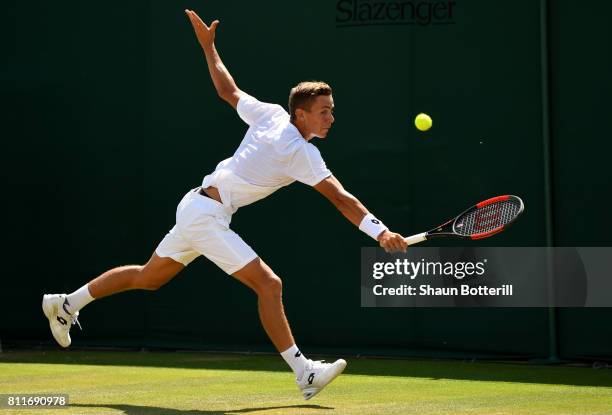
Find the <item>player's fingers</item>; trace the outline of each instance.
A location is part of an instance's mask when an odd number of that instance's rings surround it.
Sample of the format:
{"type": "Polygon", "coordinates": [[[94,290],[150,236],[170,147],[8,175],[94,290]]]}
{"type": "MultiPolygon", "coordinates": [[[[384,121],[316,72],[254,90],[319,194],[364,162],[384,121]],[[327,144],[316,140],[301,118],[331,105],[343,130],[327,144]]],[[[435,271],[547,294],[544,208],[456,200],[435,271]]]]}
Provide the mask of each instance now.
{"type": "Polygon", "coordinates": [[[398,251],[398,246],[391,240],[386,244],[385,249],[387,253],[394,253],[398,251]]]}
{"type": "Polygon", "coordinates": [[[186,11],[188,17],[194,29],[197,29],[198,25],[198,23],[195,19],[191,11],[186,11]]]}
{"type": "Polygon", "coordinates": [[[397,241],[400,251],[405,252],[406,252],[408,245],[404,238],[400,235],[397,235],[397,241]]]}
{"type": "Polygon", "coordinates": [[[385,239],[381,244],[385,251],[389,253],[393,253],[403,251],[405,250],[405,242],[400,235],[397,234],[385,239]]]}
{"type": "Polygon", "coordinates": [[[193,25],[206,28],[208,31],[208,27],[197,14],[197,13],[192,10],[186,10],[187,13],[191,20],[193,25]]]}
{"type": "Polygon", "coordinates": [[[397,241],[397,252],[406,252],[406,249],[407,245],[401,242],[402,241],[397,241]]]}
{"type": "Polygon", "coordinates": [[[395,252],[399,251],[401,247],[398,241],[396,236],[392,236],[394,237],[389,238],[388,243],[389,247],[395,252]]]}
{"type": "Polygon", "coordinates": [[[216,20],[212,22],[210,28],[211,32],[213,32],[214,33],[219,23],[219,20],[216,20]]]}

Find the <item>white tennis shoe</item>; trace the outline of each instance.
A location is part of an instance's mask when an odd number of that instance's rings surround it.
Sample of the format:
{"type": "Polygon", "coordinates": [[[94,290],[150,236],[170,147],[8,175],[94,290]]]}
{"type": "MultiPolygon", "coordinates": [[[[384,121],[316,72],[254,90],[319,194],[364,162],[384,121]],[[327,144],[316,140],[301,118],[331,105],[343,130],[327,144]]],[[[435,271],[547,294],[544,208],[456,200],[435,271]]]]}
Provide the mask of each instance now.
{"type": "Polygon", "coordinates": [[[69,313],[67,307],[69,304],[66,294],[48,294],[43,296],[42,307],[44,314],[48,318],[51,331],[56,341],[63,347],[68,347],[71,343],[71,338],[69,332],[72,325],[77,324],[81,327],[78,318],[79,313],[78,311],[72,314],[69,313]]]}
{"type": "Polygon", "coordinates": [[[323,361],[316,361],[308,360],[302,376],[296,380],[296,382],[303,395],[305,400],[309,400],[321,391],[326,386],[333,381],[336,377],[342,373],[346,366],[346,361],[342,359],[338,359],[333,363],[326,363],[323,361]]]}

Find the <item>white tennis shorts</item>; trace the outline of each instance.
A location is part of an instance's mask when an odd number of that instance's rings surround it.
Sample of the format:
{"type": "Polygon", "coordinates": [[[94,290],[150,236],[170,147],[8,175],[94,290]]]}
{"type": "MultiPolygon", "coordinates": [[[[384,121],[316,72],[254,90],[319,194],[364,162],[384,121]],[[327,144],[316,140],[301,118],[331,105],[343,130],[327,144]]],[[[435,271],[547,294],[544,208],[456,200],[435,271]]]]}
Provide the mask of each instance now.
{"type": "Polygon", "coordinates": [[[187,193],[178,205],[176,215],[176,224],[163,239],[155,251],[159,257],[169,257],[178,262],[187,265],[200,255],[204,255],[228,274],[233,274],[258,256],[253,249],[237,234],[229,228],[232,214],[229,208],[211,198],[199,194],[199,187],[187,193]]]}

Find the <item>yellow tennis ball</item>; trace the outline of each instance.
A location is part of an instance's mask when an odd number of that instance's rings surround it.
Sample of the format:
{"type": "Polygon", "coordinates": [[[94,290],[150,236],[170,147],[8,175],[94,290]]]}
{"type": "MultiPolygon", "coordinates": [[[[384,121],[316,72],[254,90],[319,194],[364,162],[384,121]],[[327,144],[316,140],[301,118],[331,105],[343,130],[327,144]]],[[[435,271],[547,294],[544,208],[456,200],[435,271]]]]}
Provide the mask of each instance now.
{"type": "Polygon", "coordinates": [[[430,116],[424,113],[421,113],[416,116],[414,123],[417,129],[421,131],[425,131],[429,130],[432,126],[432,120],[430,116]]]}

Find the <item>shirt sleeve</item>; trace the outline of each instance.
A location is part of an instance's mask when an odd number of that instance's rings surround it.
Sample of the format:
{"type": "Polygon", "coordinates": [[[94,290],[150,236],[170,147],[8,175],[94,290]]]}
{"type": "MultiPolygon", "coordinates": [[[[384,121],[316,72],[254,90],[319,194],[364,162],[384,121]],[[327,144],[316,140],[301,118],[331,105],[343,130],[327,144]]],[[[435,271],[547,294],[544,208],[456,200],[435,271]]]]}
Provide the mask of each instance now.
{"type": "Polygon", "coordinates": [[[290,161],[287,168],[287,174],[294,179],[310,186],[313,186],[319,183],[324,179],[332,175],[331,171],[327,167],[318,149],[312,143],[306,143],[297,148],[290,161]]]}
{"type": "Polygon", "coordinates": [[[237,110],[239,117],[250,126],[259,124],[281,112],[285,114],[285,110],[279,105],[262,102],[251,96],[245,93],[242,93],[237,104],[237,110]]]}

